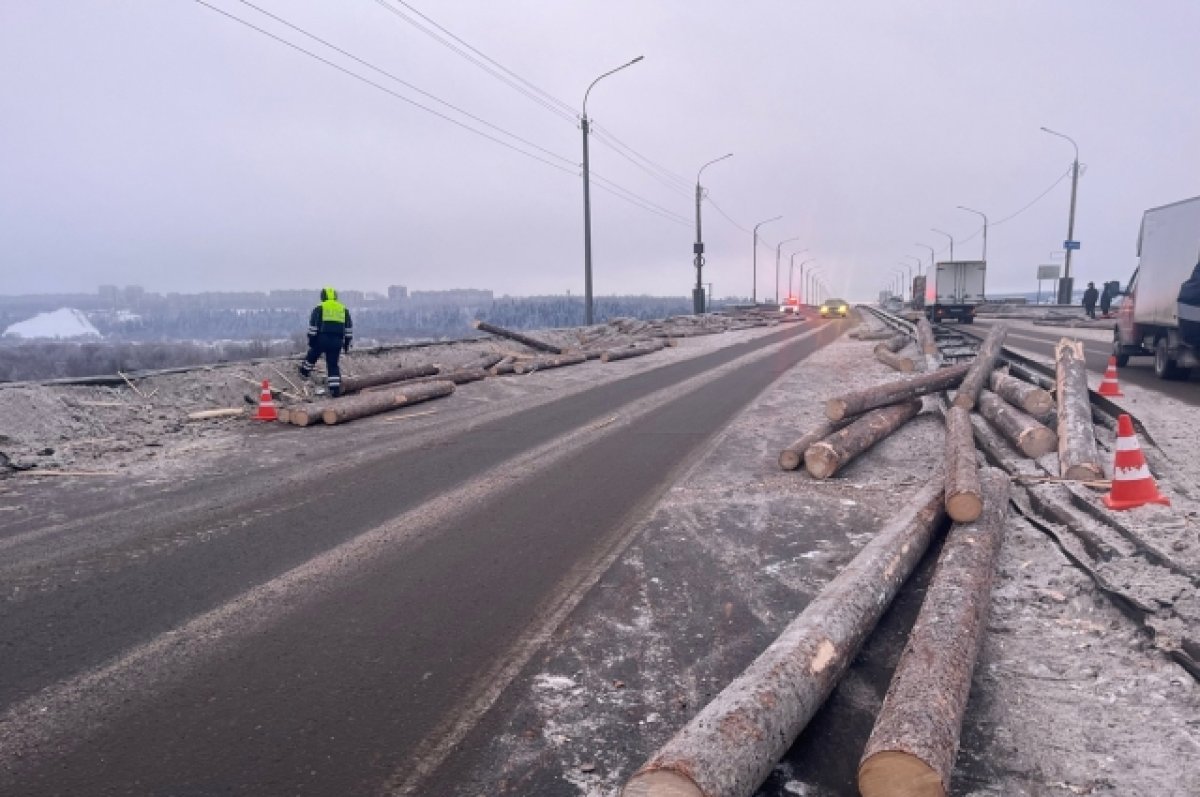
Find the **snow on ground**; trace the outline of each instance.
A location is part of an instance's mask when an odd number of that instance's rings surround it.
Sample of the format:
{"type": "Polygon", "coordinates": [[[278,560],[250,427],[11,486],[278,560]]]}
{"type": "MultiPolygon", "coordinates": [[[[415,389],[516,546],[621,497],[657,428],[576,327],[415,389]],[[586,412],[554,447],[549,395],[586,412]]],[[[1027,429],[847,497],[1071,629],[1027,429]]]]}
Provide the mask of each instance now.
{"type": "Polygon", "coordinates": [[[39,313],[31,318],[11,325],[4,331],[3,336],[8,336],[25,339],[52,338],[56,339],[101,338],[100,333],[91,323],[82,311],[72,308],[61,308],[55,311],[39,313]]]}

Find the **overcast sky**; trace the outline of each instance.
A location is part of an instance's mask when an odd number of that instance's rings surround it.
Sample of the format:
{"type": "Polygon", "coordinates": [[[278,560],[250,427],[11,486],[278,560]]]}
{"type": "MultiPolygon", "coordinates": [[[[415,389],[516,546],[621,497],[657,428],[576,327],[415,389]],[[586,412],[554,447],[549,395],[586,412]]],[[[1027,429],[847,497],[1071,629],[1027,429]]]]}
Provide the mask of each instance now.
{"type": "MultiPolygon", "coordinates": [[[[644,60],[597,83],[589,98],[592,171],[673,215],[651,212],[592,185],[594,293],[687,295],[693,283],[694,185],[700,165],[729,151],[735,156],[704,171],[705,278],[719,296],[751,294],[751,227],[772,215],[785,218],[761,227],[757,296],[774,295],[775,245],[784,238],[783,279],[792,249],[807,248],[830,291],[851,297],[873,296],[906,256],[929,258],[926,242],[948,260],[947,239],[929,228],[951,232],[958,260],[980,256],[980,218],[955,208],[970,205],[997,222],[1021,209],[1069,171],[1071,144],[1038,130],[1044,125],[1075,138],[1085,170],[1079,185],[1074,271],[1079,281],[1128,278],[1142,210],[1200,194],[1200,1],[1005,0],[1001,2],[610,0],[255,0],[255,5],[506,132],[484,126],[277,22],[241,0],[205,1],[547,162],[542,163],[412,106],[191,0],[3,0],[0,4],[0,259],[4,293],[91,291],[100,283],[140,284],[153,291],[266,289],[324,284],[372,290],[400,283],[412,289],[489,288],[498,294],[583,293],[583,226],[579,106],[592,79],[640,54],[644,60]],[[519,93],[394,13],[421,21],[412,8],[572,110],[519,93]],[[641,169],[613,138],[656,164],[641,169]]],[[[989,293],[1036,289],[1036,265],[1061,261],[1071,186],[1066,178],[1027,211],[988,230],[989,293]]]]}

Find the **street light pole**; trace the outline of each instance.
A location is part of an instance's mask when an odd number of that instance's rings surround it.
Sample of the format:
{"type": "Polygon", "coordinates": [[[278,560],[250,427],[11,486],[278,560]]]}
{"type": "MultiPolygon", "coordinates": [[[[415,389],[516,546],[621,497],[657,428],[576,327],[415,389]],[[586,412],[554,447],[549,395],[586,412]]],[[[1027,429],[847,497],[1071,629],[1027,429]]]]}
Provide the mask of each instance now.
{"type": "Polygon", "coordinates": [[[987,242],[988,220],[986,214],[980,211],[961,205],[957,208],[983,217],[982,254],[981,259],[986,263],[987,257],[987,242]]]}
{"type": "Polygon", "coordinates": [[[783,244],[798,240],[798,236],[778,242],[776,251],[775,294],[774,303],[779,304],[779,281],[780,263],[781,251],[783,244]]]}
{"type": "Polygon", "coordinates": [[[918,242],[914,244],[929,249],[930,255],[930,265],[931,269],[930,273],[933,274],[935,267],[935,249],[930,245],[918,242]]]}
{"type": "MultiPolygon", "coordinates": [[[[815,278],[816,273],[820,271],[820,265],[809,270],[808,279],[808,289],[807,293],[810,298],[817,299],[814,295],[817,282],[815,278]]],[[[819,301],[814,301],[813,306],[819,305],[819,301]]]]}
{"type": "Polygon", "coordinates": [[[801,298],[803,304],[809,304],[809,296],[807,290],[807,285],[805,281],[804,266],[809,263],[815,262],[816,258],[811,258],[803,261],[800,265],[800,279],[801,289],[805,292],[801,298]]]}
{"type": "Polygon", "coordinates": [[[781,215],[760,222],[753,227],[753,273],[752,296],[752,304],[757,305],[757,296],[756,292],[757,284],[757,253],[758,229],[765,224],[782,219],[781,215]]]}
{"type": "Polygon", "coordinates": [[[950,260],[954,262],[954,241],[953,236],[946,232],[936,228],[931,228],[931,230],[940,234],[945,235],[949,239],[950,243],[950,260]]]}
{"type": "Polygon", "coordinates": [[[703,164],[697,173],[695,199],[696,205],[696,240],[694,246],[694,263],[696,271],[696,286],[693,293],[693,312],[698,315],[705,312],[705,301],[702,278],[702,269],[705,262],[701,225],[701,208],[703,192],[700,182],[701,174],[708,166],[733,156],[732,152],[703,164]]]}
{"type": "Polygon", "coordinates": [[[583,139],[583,177],[584,199],[585,297],[585,325],[593,325],[592,255],[591,248],[590,180],[589,167],[589,121],[586,109],[587,100],[591,90],[601,79],[643,60],[643,56],[638,56],[625,64],[599,76],[591,83],[585,93],[582,108],[581,126],[583,139]]]}
{"type": "MultiPolygon", "coordinates": [[[[1066,139],[1073,145],[1075,155],[1072,170],[1072,184],[1067,237],[1067,241],[1074,242],[1074,227],[1079,169],[1079,155],[1077,143],[1070,137],[1042,126],[1041,130],[1055,136],[1066,139]]],[[[1071,304],[1073,291],[1073,281],[1071,275],[1072,248],[1068,245],[1064,245],[1066,249],[1064,271],[1064,277],[1059,281],[1058,303],[1067,305],[1071,304]]]]}
{"type": "MultiPolygon", "coordinates": [[[[912,279],[912,266],[905,263],[899,263],[898,265],[907,270],[907,277],[910,296],[910,300],[915,298],[912,289],[913,280],[912,279]]],[[[901,297],[903,300],[903,290],[901,293],[901,297]]]]}

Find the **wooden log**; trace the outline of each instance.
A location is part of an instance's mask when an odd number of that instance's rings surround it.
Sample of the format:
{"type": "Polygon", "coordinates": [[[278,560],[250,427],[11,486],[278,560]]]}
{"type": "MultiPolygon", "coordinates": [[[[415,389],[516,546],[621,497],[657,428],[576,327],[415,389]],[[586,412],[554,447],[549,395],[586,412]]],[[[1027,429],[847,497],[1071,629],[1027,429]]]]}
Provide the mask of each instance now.
{"type": "Polygon", "coordinates": [[[374,374],[343,378],[342,385],[343,393],[347,394],[356,393],[366,388],[395,383],[421,377],[435,375],[440,371],[436,365],[421,365],[390,370],[374,374]]]}
{"type": "Polygon", "coordinates": [[[494,366],[503,360],[505,356],[499,353],[486,353],[481,356],[479,361],[475,365],[470,367],[486,370],[494,366]]]}
{"type": "Polygon", "coordinates": [[[328,402],[315,402],[295,405],[288,408],[288,422],[293,425],[304,427],[311,426],[322,420],[322,414],[328,402]]]}
{"type": "Polygon", "coordinates": [[[932,372],[937,370],[941,363],[941,358],[931,324],[923,314],[917,321],[917,339],[925,360],[926,370],[932,372]]]}
{"type": "Polygon", "coordinates": [[[196,421],[203,420],[237,417],[246,414],[242,408],[223,408],[195,411],[187,414],[187,419],[196,421]]]}
{"type": "Polygon", "coordinates": [[[584,354],[579,353],[575,354],[567,354],[556,357],[542,358],[516,363],[515,372],[519,374],[531,373],[531,372],[575,365],[586,362],[589,358],[584,354]]]}
{"type": "Polygon", "coordinates": [[[984,512],[975,523],[953,525],[940,555],[938,565],[863,754],[858,773],[858,788],[863,797],[943,797],[950,793],[950,779],[958,747],[961,726],[980,643],[985,632],[992,582],[1006,520],[1009,489],[1009,478],[999,469],[988,468],[983,474],[984,512]]]}
{"type": "Polygon", "coordinates": [[[883,348],[892,353],[897,353],[906,347],[909,343],[911,339],[907,334],[899,333],[901,334],[893,334],[888,338],[877,344],[876,350],[883,348]]]}
{"type": "Polygon", "coordinates": [[[1058,405],[1058,420],[1057,427],[1060,476],[1073,479],[1086,480],[1103,479],[1104,473],[1100,461],[1095,438],[1082,342],[1063,338],[1056,346],[1056,390],[1058,405]]]}
{"type": "Polygon", "coordinates": [[[969,370],[957,390],[953,401],[953,405],[969,410],[974,409],[980,392],[987,383],[993,371],[1007,332],[1007,325],[997,325],[990,330],[978,350],[969,370]]]}
{"type": "Polygon", "coordinates": [[[848,425],[852,420],[848,418],[840,421],[824,421],[781,451],[778,460],[782,470],[797,470],[804,461],[804,455],[809,447],[848,425]]]}
{"type": "Polygon", "coordinates": [[[903,583],[921,559],[943,517],[940,485],[927,484],[885,525],[759,657],[631,777],[622,790],[623,797],[744,797],[755,791],[828,696],[903,583]]]}
{"type": "Polygon", "coordinates": [[[1056,433],[991,391],[986,390],[981,393],[979,404],[979,413],[1001,432],[1003,436],[1027,457],[1036,459],[1055,450],[1059,444],[1056,433]]]}
{"type": "Polygon", "coordinates": [[[854,391],[829,399],[826,404],[826,415],[831,420],[839,420],[845,417],[920,396],[942,391],[959,384],[970,366],[966,364],[946,368],[930,373],[899,381],[890,382],[854,391]]]}
{"type": "Polygon", "coordinates": [[[945,413],[946,432],[945,453],[945,501],[947,513],[955,522],[970,522],[979,518],[983,508],[983,499],[973,434],[969,411],[961,407],[952,406],[945,413]]]}
{"type": "Polygon", "coordinates": [[[879,344],[874,349],[874,356],[880,362],[898,371],[907,373],[914,372],[916,368],[914,361],[910,358],[896,354],[883,347],[883,344],[879,344]]]}
{"type": "Polygon", "coordinates": [[[526,335],[494,325],[484,321],[478,320],[472,322],[473,327],[485,332],[519,342],[533,349],[554,354],[562,354],[563,352],[561,348],[526,335]]]}
{"type": "Polygon", "coordinates": [[[809,473],[817,479],[829,478],[855,457],[889,435],[909,420],[917,415],[923,405],[919,399],[910,400],[873,410],[856,419],[852,423],[823,440],[808,447],[805,453],[805,466],[809,473]]]}
{"type": "Polygon", "coordinates": [[[991,390],[1010,403],[1018,407],[1031,416],[1042,416],[1054,410],[1054,399],[1048,391],[1015,377],[996,370],[992,374],[988,384],[991,390]]]}
{"type": "Polygon", "coordinates": [[[423,384],[441,381],[448,381],[458,385],[482,380],[493,374],[489,371],[481,368],[469,367],[441,373],[435,375],[408,380],[405,384],[423,384]]]}
{"type": "Polygon", "coordinates": [[[658,344],[656,345],[642,345],[619,349],[613,349],[604,352],[601,357],[601,361],[605,363],[641,356],[659,351],[666,346],[658,344]]]}
{"type": "Polygon", "coordinates": [[[895,334],[894,330],[886,329],[871,329],[862,331],[856,336],[859,340],[866,341],[880,341],[892,338],[895,334]]]}
{"type": "Polygon", "coordinates": [[[1032,369],[1018,363],[1010,361],[1008,364],[1009,374],[1013,376],[1031,383],[1051,393],[1057,389],[1057,385],[1056,380],[1050,378],[1032,369]]]}
{"type": "Polygon", "coordinates": [[[455,383],[448,381],[433,381],[422,384],[411,385],[384,392],[378,392],[336,399],[325,405],[321,417],[325,424],[334,425],[407,406],[431,399],[449,395],[455,391],[455,383]]]}

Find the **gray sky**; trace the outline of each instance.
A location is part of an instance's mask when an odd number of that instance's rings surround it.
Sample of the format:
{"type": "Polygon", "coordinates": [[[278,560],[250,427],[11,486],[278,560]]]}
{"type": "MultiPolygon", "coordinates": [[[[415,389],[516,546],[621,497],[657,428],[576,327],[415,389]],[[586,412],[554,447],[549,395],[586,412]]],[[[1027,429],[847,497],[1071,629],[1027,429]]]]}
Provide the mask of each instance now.
{"type": "MultiPolygon", "coordinates": [[[[416,10],[576,111],[568,118],[551,112],[476,67],[384,7],[414,15],[395,0],[255,0],[256,5],[558,157],[514,144],[562,167],[552,168],[432,116],[189,0],[5,0],[0,3],[0,259],[4,293],[92,290],[100,283],[136,283],[157,291],[239,290],[329,284],[374,290],[401,283],[413,289],[489,288],[500,294],[583,292],[581,145],[576,114],[592,79],[640,54],[645,60],[598,83],[587,106],[596,127],[684,179],[665,184],[593,137],[592,170],[682,218],[673,222],[593,187],[594,292],[686,295],[695,279],[691,258],[696,170],[730,150],[736,154],[703,174],[711,199],[744,229],[777,214],[785,219],[761,227],[758,296],[774,295],[775,244],[785,237],[783,279],[792,247],[808,247],[832,293],[873,296],[905,255],[929,257],[914,241],[947,248],[934,226],[954,234],[958,259],[979,257],[979,219],[955,206],[980,208],[995,222],[1018,211],[1068,171],[1073,152],[1068,142],[1039,131],[1043,124],[1075,138],[1086,170],[1078,188],[1076,281],[1128,278],[1142,210],[1200,194],[1200,3],[1193,1],[1006,0],[999,2],[616,0],[408,0],[416,10]]],[[[1051,262],[1066,235],[1069,178],[1020,215],[989,230],[989,293],[1034,289],[1036,264],[1051,262]]],[[[751,293],[751,236],[705,203],[706,280],[719,296],[751,293]]],[[[457,119],[461,116],[271,20],[240,0],[205,0],[457,119]]]]}

